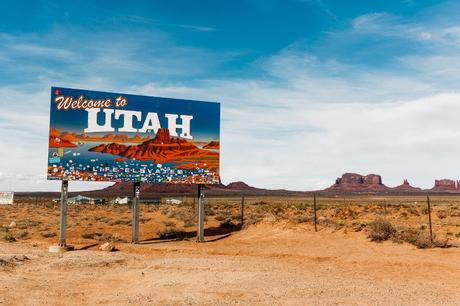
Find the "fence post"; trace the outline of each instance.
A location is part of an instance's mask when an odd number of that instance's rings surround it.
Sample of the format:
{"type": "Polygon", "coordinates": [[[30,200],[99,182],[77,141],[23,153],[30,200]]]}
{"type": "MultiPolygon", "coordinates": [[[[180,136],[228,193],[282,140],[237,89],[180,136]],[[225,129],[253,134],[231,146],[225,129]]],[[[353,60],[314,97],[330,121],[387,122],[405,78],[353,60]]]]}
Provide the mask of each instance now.
{"type": "Polygon", "coordinates": [[[313,195],[314,216],[314,224],[315,232],[317,232],[317,211],[316,198],[316,194],[313,195]]]}
{"type": "Polygon", "coordinates": [[[245,197],[243,193],[241,200],[241,226],[245,225],[244,224],[244,211],[245,197]]]}
{"type": "Polygon", "coordinates": [[[433,238],[432,225],[431,212],[431,208],[430,199],[428,195],[427,197],[427,205],[429,221],[430,240],[431,243],[433,243],[433,238]]]}

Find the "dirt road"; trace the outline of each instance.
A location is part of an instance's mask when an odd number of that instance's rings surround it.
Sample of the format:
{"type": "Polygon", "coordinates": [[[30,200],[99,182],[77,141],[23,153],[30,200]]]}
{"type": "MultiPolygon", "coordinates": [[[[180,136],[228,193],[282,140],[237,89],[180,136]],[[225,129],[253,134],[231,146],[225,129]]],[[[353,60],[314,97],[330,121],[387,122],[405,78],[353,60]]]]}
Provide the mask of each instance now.
{"type": "Polygon", "coordinates": [[[14,243],[0,242],[0,304],[9,305],[155,305],[235,305],[333,305],[338,304],[371,305],[460,305],[460,248],[421,250],[406,244],[368,242],[364,234],[340,231],[334,232],[328,229],[315,233],[307,226],[264,222],[219,240],[198,244],[193,241],[155,242],[134,246],[125,243],[117,245],[119,252],[109,253],[98,251],[96,247],[60,254],[47,253],[47,243],[28,240],[14,243]]]}

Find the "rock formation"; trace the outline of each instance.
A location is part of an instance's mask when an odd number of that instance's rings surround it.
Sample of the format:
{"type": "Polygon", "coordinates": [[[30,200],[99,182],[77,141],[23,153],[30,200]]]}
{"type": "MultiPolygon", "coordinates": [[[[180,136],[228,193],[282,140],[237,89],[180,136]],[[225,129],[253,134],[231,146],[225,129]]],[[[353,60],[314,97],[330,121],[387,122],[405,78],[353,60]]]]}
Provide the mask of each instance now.
{"type": "Polygon", "coordinates": [[[341,177],[336,179],[335,183],[324,191],[340,191],[350,192],[359,191],[383,191],[389,188],[382,183],[381,175],[370,174],[365,176],[359,174],[353,173],[345,173],[341,177]]]}
{"type": "Polygon", "coordinates": [[[228,184],[226,187],[227,189],[238,190],[251,190],[258,189],[247,184],[241,181],[236,181],[238,182],[233,182],[228,184]]]}
{"type": "Polygon", "coordinates": [[[198,148],[196,145],[184,139],[170,137],[169,129],[159,129],[154,139],[150,139],[137,145],[125,145],[116,143],[102,144],[89,149],[89,151],[110,154],[138,160],[150,160],[156,163],[174,162],[180,164],[182,164],[177,167],[186,169],[186,168],[199,166],[196,163],[206,157],[211,158],[200,166],[210,169],[217,168],[217,158],[219,153],[198,148]]]}
{"type": "Polygon", "coordinates": [[[207,144],[208,145],[203,146],[203,148],[208,149],[219,149],[220,147],[220,142],[218,141],[212,141],[207,144]]]}
{"type": "Polygon", "coordinates": [[[405,192],[415,192],[422,191],[422,189],[418,187],[415,187],[411,186],[407,179],[404,179],[403,184],[400,185],[392,188],[392,190],[396,191],[405,192]]]}
{"type": "Polygon", "coordinates": [[[78,146],[68,140],[63,138],[59,129],[54,128],[50,128],[49,137],[49,147],[52,148],[74,147],[78,146]]]}
{"type": "Polygon", "coordinates": [[[456,181],[451,179],[441,179],[439,180],[435,180],[435,184],[431,191],[442,192],[460,192],[460,181],[456,181]]]}

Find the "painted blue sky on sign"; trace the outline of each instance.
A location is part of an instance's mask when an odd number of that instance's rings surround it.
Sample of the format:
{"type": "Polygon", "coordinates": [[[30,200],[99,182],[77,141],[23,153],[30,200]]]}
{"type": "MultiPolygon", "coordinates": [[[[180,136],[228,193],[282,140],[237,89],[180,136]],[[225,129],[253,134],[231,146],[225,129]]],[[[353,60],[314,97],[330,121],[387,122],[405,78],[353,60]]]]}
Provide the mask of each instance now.
{"type": "MultiPolygon", "coordinates": [[[[50,125],[63,131],[78,133],[83,133],[84,129],[88,127],[88,114],[84,109],[76,110],[58,110],[54,101],[55,96],[54,91],[58,89],[60,95],[67,96],[71,96],[77,99],[82,95],[86,99],[110,99],[114,102],[118,96],[124,97],[128,102],[127,106],[118,109],[137,111],[142,112],[141,122],[133,117],[133,128],[138,129],[142,128],[145,118],[148,112],[152,112],[157,113],[162,128],[168,128],[168,121],[164,114],[192,115],[191,126],[191,133],[195,141],[206,141],[219,140],[220,126],[220,108],[218,104],[213,102],[188,100],[127,94],[123,93],[114,93],[64,88],[57,88],[53,87],[51,90],[51,108],[50,112],[51,120],[50,125]]],[[[123,116],[118,120],[112,119],[111,126],[117,130],[124,125],[123,116]]],[[[104,117],[101,110],[98,119],[98,124],[104,125],[104,117]]],[[[152,131],[148,133],[140,133],[140,136],[156,136],[152,131]]],[[[117,109],[112,102],[112,109],[117,109]]],[[[178,125],[182,121],[178,119],[178,125]]]]}
{"type": "MultiPolygon", "coordinates": [[[[223,182],[242,180],[261,187],[303,190],[328,187],[342,172],[380,173],[387,185],[397,185],[406,177],[415,185],[430,188],[435,177],[459,178],[459,173],[451,165],[457,162],[459,126],[456,114],[460,110],[458,86],[460,75],[458,52],[460,48],[460,4],[456,1],[338,1],[316,0],[178,1],[167,1],[88,1],[62,1],[4,2],[0,11],[0,107],[0,146],[7,149],[0,150],[0,188],[20,190],[58,190],[58,186],[46,182],[43,175],[48,127],[49,85],[55,84],[59,86],[128,93],[222,102],[222,173],[223,182]]],[[[96,188],[89,184],[73,188],[96,188]]]]}

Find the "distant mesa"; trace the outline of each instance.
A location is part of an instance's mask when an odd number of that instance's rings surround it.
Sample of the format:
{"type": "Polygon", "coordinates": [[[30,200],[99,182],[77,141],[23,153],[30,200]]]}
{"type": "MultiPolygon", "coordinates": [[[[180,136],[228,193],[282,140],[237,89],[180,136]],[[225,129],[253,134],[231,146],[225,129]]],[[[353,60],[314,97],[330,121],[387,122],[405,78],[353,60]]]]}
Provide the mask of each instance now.
{"type": "Polygon", "coordinates": [[[50,137],[59,138],[65,141],[66,146],[70,147],[74,147],[77,145],[72,145],[69,143],[75,143],[80,141],[91,142],[107,142],[130,143],[139,143],[152,139],[148,135],[144,137],[137,135],[130,137],[126,134],[106,134],[102,136],[94,135],[83,134],[78,134],[71,132],[62,132],[56,128],[50,128],[50,137]]]}
{"type": "Polygon", "coordinates": [[[155,138],[147,140],[137,145],[125,145],[116,143],[102,144],[89,149],[92,152],[97,152],[115,155],[132,159],[143,160],[150,160],[156,163],[174,162],[178,164],[177,168],[181,168],[185,169],[200,166],[213,170],[217,170],[218,166],[218,159],[219,153],[207,150],[201,149],[192,143],[184,139],[170,137],[169,129],[159,129],[156,134],[155,138]],[[207,159],[205,164],[201,161],[204,157],[207,159]],[[200,161],[198,165],[197,161],[200,161]]]}
{"type": "Polygon", "coordinates": [[[351,191],[349,192],[358,191],[381,191],[386,190],[389,188],[382,183],[382,179],[380,175],[372,174],[366,175],[364,176],[359,174],[353,173],[344,173],[341,177],[337,178],[334,184],[324,191],[351,191]]]}
{"type": "Polygon", "coordinates": [[[422,189],[418,187],[415,187],[411,186],[407,179],[404,179],[403,184],[400,185],[393,188],[391,189],[395,191],[411,192],[415,192],[422,191],[422,189]]]}
{"type": "MultiPolygon", "coordinates": [[[[304,196],[311,193],[298,191],[276,190],[265,189],[253,187],[243,182],[239,181],[230,183],[227,185],[221,183],[214,185],[206,185],[205,193],[209,195],[230,195],[239,196],[244,195],[272,195],[283,196],[287,195],[304,196]]],[[[198,186],[190,184],[175,184],[159,183],[153,184],[141,183],[141,194],[146,197],[156,197],[160,194],[187,194],[196,196],[198,186]]],[[[104,196],[111,195],[117,195],[128,194],[132,192],[132,183],[120,182],[113,185],[102,190],[89,192],[88,194],[96,195],[103,194],[104,196]]]]}
{"type": "Polygon", "coordinates": [[[219,149],[220,147],[220,142],[218,141],[212,141],[207,144],[208,145],[203,146],[204,149],[219,149]]]}
{"type": "Polygon", "coordinates": [[[446,179],[435,180],[435,184],[433,188],[426,190],[420,189],[422,188],[412,186],[406,178],[401,185],[394,187],[389,187],[383,184],[381,176],[376,174],[362,175],[354,173],[344,173],[341,177],[337,178],[334,184],[328,188],[321,191],[326,192],[331,192],[358,193],[363,192],[380,193],[378,192],[387,193],[413,193],[426,192],[449,193],[460,193],[460,181],[456,180],[446,179]]]}
{"type": "Polygon", "coordinates": [[[238,190],[251,190],[258,189],[247,184],[241,181],[236,181],[238,182],[233,182],[228,184],[226,187],[227,189],[238,190]]]}
{"type": "Polygon", "coordinates": [[[460,192],[460,181],[456,180],[446,179],[441,179],[439,180],[435,180],[435,184],[431,191],[442,192],[460,192]]]}
{"type": "MultiPolygon", "coordinates": [[[[437,180],[434,188],[427,190],[412,186],[406,178],[401,185],[394,187],[388,187],[383,184],[381,176],[376,174],[364,175],[353,173],[346,173],[339,177],[331,187],[315,192],[327,194],[352,193],[392,194],[404,193],[411,194],[416,194],[433,192],[442,193],[460,193],[460,181],[456,181],[447,179],[437,180]]],[[[206,185],[206,193],[214,195],[224,195],[228,194],[235,195],[268,195],[287,196],[291,195],[302,196],[311,196],[314,191],[301,191],[275,190],[253,187],[241,181],[237,181],[225,185],[221,183],[216,185],[206,185]]],[[[169,184],[165,183],[151,184],[141,183],[141,193],[148,197],[151,196],[158,196],[158,194],[196,194],[197,190],[196,185],[182,184],[169,184]]],[[[132,192],[132,183],[119,182],[102,190],[90,192],[96,194],[113,195],[124,194],[132,192]]]]}

